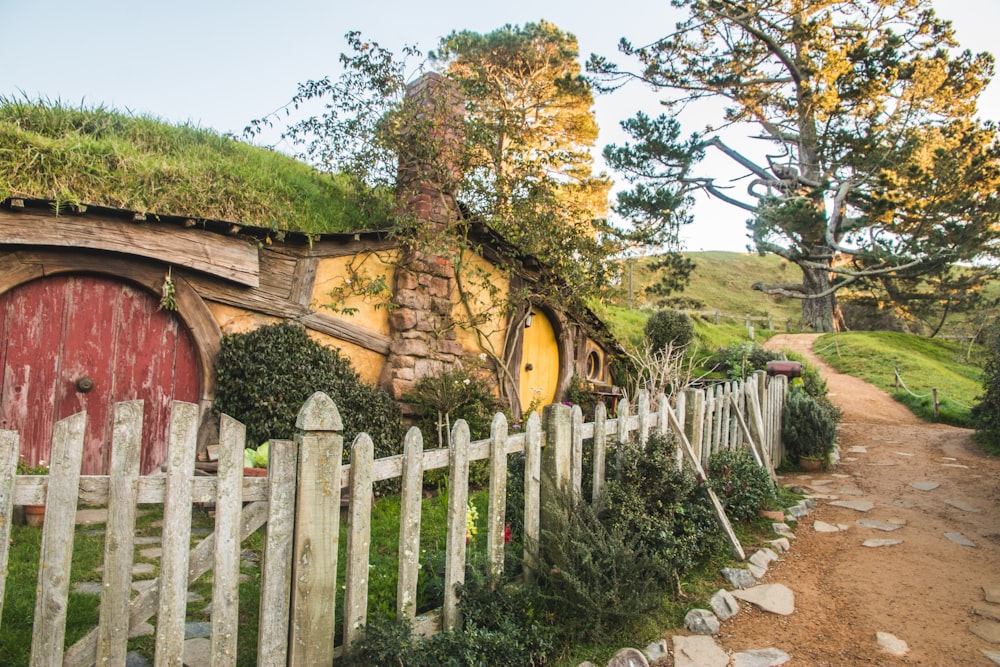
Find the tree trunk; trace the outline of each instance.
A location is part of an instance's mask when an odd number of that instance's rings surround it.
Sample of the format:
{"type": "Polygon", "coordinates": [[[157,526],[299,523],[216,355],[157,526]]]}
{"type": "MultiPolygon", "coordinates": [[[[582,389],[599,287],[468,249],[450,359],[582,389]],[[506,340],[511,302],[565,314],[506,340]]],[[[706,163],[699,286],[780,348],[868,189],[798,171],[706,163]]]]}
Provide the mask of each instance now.
{"type": "Polygon", "coordinates": [[[830,289],[830,273],[824,269],[801,267],[803,274],[803,283],[806,288],[806,297],[802,303],[802,320],[806,326],[817,332],[831,332],[840,330],[839,321],[836,315],[838,308],[835,292],[831,292],[823,296],[811,297],[807,295],[821,294],[830,289]]]}

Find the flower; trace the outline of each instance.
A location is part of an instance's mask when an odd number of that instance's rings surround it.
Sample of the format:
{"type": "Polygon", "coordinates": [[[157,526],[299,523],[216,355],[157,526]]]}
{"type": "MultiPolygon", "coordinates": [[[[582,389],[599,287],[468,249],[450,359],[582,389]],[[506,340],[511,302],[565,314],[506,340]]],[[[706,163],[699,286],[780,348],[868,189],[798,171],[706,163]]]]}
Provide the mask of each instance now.
{"type": "Polygon", "coordinates": [[[512,532],[510,524],[506,524],[504,530],[504,543],[505,545],[510,543],[512,539],[512,532]]]}
{"type": "Polygon", "coordinates": [[[470,502],[468,506],[466,520],[466,539],[467,543],[471,542],[477,532],[476,521],[479,517],[477,508],[470,502]]]}

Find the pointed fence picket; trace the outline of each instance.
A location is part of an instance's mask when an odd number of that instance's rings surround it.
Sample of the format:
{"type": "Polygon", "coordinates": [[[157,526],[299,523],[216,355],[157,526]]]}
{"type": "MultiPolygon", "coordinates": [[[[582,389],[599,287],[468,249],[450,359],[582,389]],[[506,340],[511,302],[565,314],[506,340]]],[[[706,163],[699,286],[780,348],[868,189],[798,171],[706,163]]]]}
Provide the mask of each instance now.
{"type": "MultiPolygon", "coordinates": [[[[367,620],[373,486],[378,481],[401,478],[397,616],[412,620],[416,632],[426,634],[461,626],[456,588],[464,581],[467,561],[466,521],[469,468],[473,461],[490,460],[486,561],[492,573],[501,574],[504,563],[508,462],[515,453],[524,455],[524,577],[530,581],[537,570],[546,498],[557,490],[581,494],[585,485],[596,500],[608,479],[608,450],[633,438],[644,444],[653,431],[675,431],[682,443],[679,462],[701,475],[711,454],[725,447],[749,444],[771,472],[781,461],[780,416],[788,381],[761,375],[704,389],[686,390],[673,401],[641,394],[632,402],[622,400],[613,419],[600,404],[588,423],[579,408],[556,404],[545,407],[544,420],[532,413],[523,433],[510,434],[503,414],[493,418],[490,439],[471,443],[467,425],[461,419],[452,427],[451,448],[425,450],[419,430],[409,429],[401,455],[374,460],[372,439],[361,433],[350,446],[350,464],[343,464],[343,426],[335,404],[322,393],[310,398],[299,413],[295,441],[272,440],[267,477],[242,477],[243,426],[226,416],[221,417],[218,476],[193,476],[198,406],[174,403],[165,475],[138,476],[142,423],[142,402],[116,404],[110,475],[79,476],[85,414],[66,418],[55,427],[50,476],[16,476],[18,434],[0,430],[0,624],[8,569],[10,525],[14,505],[46,504],[31,657],[32,664],[123,664],[129,633],[156,616],[156,664],[181,664],[188,585],[213,571],[211,641],[212,665],[236,665],[236,646],[256,641],[258,665],[334,664],[346,646],[362,637],[367,620]],[[107,506],[108,514],[99,625],[73,645],[63,650],[76,503],[107,506]],[[448,469],[449,483],[444,594],[439,611],[417,610],[423,475],[434,469],[448,469]],[[130,593],[136,512],[139,503],[163,504],[164,518],[160,574],[152,587],[130,593]],[[254,640],[239,635],[239,570],[241,542],[264,525],[259,632],[254,640]],[[192,547],[190,517],[194,503],[215,503],[215,530],[192,547]],[[343,582],[337,579],[342,489],[348,489],[346,568],[343,582]],[[343,619],[336,618],[334,605],[339,585],[344,591],[343,619]],[[585,479],[583,461],[589,449],[593,472],[585,479]],[[343,645],[334,646],[338,621],[343,629],[343,645]]],[[[713,503],[738,557],[743,553],[718,502],[713,503]]]]}

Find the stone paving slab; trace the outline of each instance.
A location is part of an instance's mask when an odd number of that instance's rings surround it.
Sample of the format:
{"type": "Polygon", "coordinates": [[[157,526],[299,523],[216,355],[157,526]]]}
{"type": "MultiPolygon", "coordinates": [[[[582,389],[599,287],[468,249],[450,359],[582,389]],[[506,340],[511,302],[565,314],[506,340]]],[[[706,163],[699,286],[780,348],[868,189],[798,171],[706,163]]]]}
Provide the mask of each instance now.
{"type": "Polygon", "coordinates": [[[858,445],[859,446],[853,446],[845,450],[849,453],[867,453],[866,447],[858,445]]]}
{"type": "Polygon", "coordinates": [[[794,612],[794,592],[783,584],[765,584],[748,589],[732,591],[732,595],[738,599],[751,603],[763,610],[768,612],[787,616],[794,612]]]}
{"type": "Polygon", "coordinates": [[[864,492],[860,489],[856,487],[852,486],[846,486],[846,485],[838,489],[838,493],[842,495],[848,495],[857,496],[864,495],[864,492]]]}
{"type": "Polygon", "coordinates": [[[963,469],[969,469],[969,466],[961,464],[945,463],[941,466],[943,467],[947,467],[963,469]]]}
{"type": "Polygon", "coordinates": [[[972,608],[972,612],[977,615],[990,620],[1000,621],[1000,605],[991,604],[980,602],[976,602],[972,608]]]}
{"type": "Polygon", "coordinates": [[[960,533],[954,532],[945,532],[944,536],[952,542],[961,546],[971,547],[973,548],[977,547],[976,543],[960,533]]]}
{"type": "Polygon", "coordinates": [[[944,500],[945,504],[956,508],[965,512],[974,513],[981,513],[982,510],[976,507],[970,505],[961,501],[953,500],[944,500]]]}
{"type": "Polygon", "coordinates": [[[988,584],[983,586],[984,598],[987,602],[994,603],[1000,603],[1000,584],[988,584]]]}
{"type": "Polygon", "coordinates": [[[912,482],[908,485],[913,488],[918,490],[927,492],[936,489],[941,485],[937,482],[925,481],[918,481],[916,482],[912,482]]]}
{"type": "Polygon", "coordinates": [[[982,620],[972,624],[970,627],[971,632],[985,641],[994,644],[1000,644],[1000,622],[989,620],[982,620]]]}
{"type": "Polygon", "coordinates": [[[850,509],[860,512],[867,512],[874,508],[874,503],[866,500],[851,500],[847,501],[834,501],[829,503],[829,505],[850,509]]]}
{"type": "Polygon", "coordinates": [[[758,649],[741,652],[734,655],[732,663],[733,667],[775,667],[785,664],[791,659],[790,655],[776,648],[768,648],[766,649],[758,649]]]}
{"type": "Polygon", "coordinates": [[[813,527],[816,532],[823,533],[830,533],[841,532],[842,530],[840,526],[817,520],[813,522],[813,527]]]}
{"type": "Polygon", "coordinates": [[[897,545],[903,543],[903,540],[899,539],[871,539],[863,541],[862,546],[870,548],[877,548],[897,545]]]}
{"type": "Polygon", "coordinates": [[[996,664],[1000,666],[1000,651],[994,651],[986,649],[980,649],[981,653],[986,657],[996,664]]]}
{"type": "Polygon", "coordinates": [[[888,632],[876,632],[876,641],[881,648],[892,655],[899,657],[905,656],[908,651],[908,646],[906,642],[888,632]]]}
{"type": "Polygon", "coordinates": [[[867,519],[859,520],[856,523],[861,526],[887,532],[891,532],[899,529],[903,527],[903,525],[897,523],[880,521],[867,519]]]}
{"type": "Polygon", "coordinates": [[[722,648],[718,646],[710,636],[682,636],[676,635],[672,637],[674,658],[674,667],[729,667],[729,656],[722,648]]]}

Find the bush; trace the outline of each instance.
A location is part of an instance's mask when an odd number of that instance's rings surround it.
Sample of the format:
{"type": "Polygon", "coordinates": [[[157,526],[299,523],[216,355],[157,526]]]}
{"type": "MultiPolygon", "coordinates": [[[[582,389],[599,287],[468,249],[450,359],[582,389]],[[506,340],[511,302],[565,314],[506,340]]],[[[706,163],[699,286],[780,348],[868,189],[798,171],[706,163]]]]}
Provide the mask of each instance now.
{"type": "Polygon", "coordinates": [[[758,510],[767,507],[776,500],[776,490],[765,467],[758,465],[752,451],[747,447],[717,450],[709,459],[708,470],[709,484],[725,507],[729,518],[738,521],[751,521],[756,515],[758,510]]]}
{"type": "Polygon", "coordinates": [[[367,625],[365,638],[356,643],[345,665],[404,665],[408,667],[437,667],[443,665],[489,665],[517,667],[547,664],[547,656],[552,652],[552,621],[542,616],[542,604],[536,588],[524,586],[504,586],[470,569],[466,584],[459,588],[459,606],[463,616],[462,629],[443,632],[431,637],[414,637],[410,624],[406,621],[373,622],[367,625]]]}
{"type": "Polygon", "coordinates": [[[644,328],[644,335],[646,341],[654,351],[658,351],[670,345],[674,347],[683,347],[687,345],[694,339],[695,333],[694,325],[690,317],[685,313],[674,310],[658,310],[649,318],[644,328]]]}
{"type": "Polygon", "coordinates": [[[995,323],[986,334],[984,342],[985,350],[985,357],[982,380],[984,393],[979,398],[979,402],[971,409],[971,419],[977,431],[975,438],[995,452],[1000,451],[1000,324],[995,323]]]}
{"type": "Polygon", "coordinates": [[[826,459],[832,452],[836,438],[836,415],[801,388],[793,387],[787,395],[782,414],[782,439],[789,455],[794,458],[801,457],[826,459]]]}
{"type": "Polygon", "coordinates": [[[644,548],[653,552],[666,563],[671,571],[684,571],[696,566],[723,547],[723,539],[709,501],[694,476],[686,470],[679,470],[676,464],[677,439],[671,434],[655,432],[650,434],[645,449],[635,442],[620,446],[609,453],[608,469],[610,475],[600,513],[602,521],[610,527],[629,531],[635,534],[644,548]]]}
{"type": "Polygon", "coordinates": [[[546,511],[553,521],[542,529],[539,574],[539,586],[551,612],[558,621],[558,633],[565,640],[597,640],[608,637],[658,607],[672,584],[672,569],[667,559],[647,546],[638,532],[626,526],[606,526],[590,506],[579,498],[564,494],[549,501],[546,511]]]}
{"type": "Polygon", "coordinates": [[[439,447],[447,446],[449,438],[443,431],[446,425],[453,425],[458,419],[464,419],[468,424],[472,440],[489,438],[492,421],[496,413],[505,411],[505,405],[494,392],[491,386],[476,369],[458,367],[446,371],[438,376],[422,378],[411,392],[404,396],[404,400],[413,406],[426,443],[437,442],[439,447]]]}
{"type": "Polygon", "coordinates": [[[247,425],[247,442],[255,445],[271,439],[288,439],[294,437],[297,414],[303,403],[316,391],[326,392],[336,403],[344,425],[345,461],[349,458],[350,446],[357,434],[365,431],[373,440],[376,459],[400,453],[404,431],[398,406],[385,392],[362,382],[347,358],[341,356],[338,350],[325,347],[309,338],[304,328],[281,322],[246,333],[226,335],[223,339],[218,361],[218,377],[214,410],[231,416],[247,425]]]}

